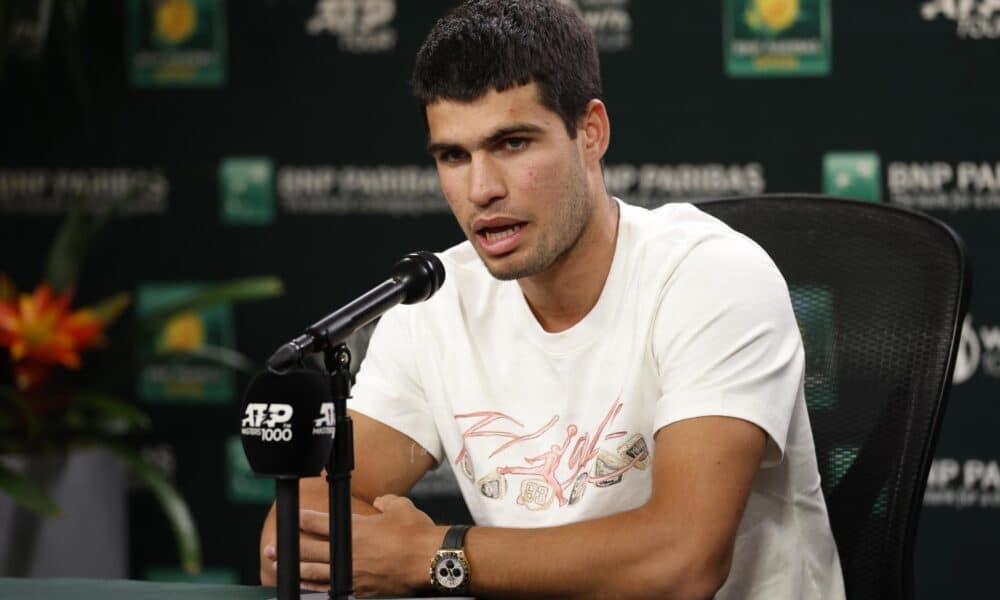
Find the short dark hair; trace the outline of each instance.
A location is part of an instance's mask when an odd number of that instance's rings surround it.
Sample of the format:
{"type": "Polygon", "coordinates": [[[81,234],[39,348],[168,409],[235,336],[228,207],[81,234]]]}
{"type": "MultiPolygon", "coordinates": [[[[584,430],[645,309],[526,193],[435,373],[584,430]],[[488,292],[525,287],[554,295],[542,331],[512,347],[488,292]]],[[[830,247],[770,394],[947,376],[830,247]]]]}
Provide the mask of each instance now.
{"type": "Polygon", "coordinates": [[[572,8],[556,0],[467,0],[437,21],[417,54],[412,80],[413,92],[423,108],[441,99],[463,101],[473,100],[493,90],[500,91],[534,82],[538,85],[541,104],[561,117],[571,138],[575,138],[577,125],[591,99],[601,98],[602,89],[597,52],[591,30],[572,8]]]}

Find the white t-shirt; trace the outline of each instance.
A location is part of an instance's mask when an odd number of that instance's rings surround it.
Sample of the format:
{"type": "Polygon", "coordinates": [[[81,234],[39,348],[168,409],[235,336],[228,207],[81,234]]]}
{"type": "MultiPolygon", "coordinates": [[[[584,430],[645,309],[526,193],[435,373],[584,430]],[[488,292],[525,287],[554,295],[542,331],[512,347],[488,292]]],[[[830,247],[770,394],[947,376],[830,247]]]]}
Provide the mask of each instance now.
{"type": "Polygon", "coordinates": [[[448,275],[442,288],[428,302],[394,308],[379,322],[360,370],[350,407],[410,436],[437,459],[451,461],[470,512],[477,524],[508,527],[552,526],[604,516],[641,506],[650,498],[654,433],[679,420],[710,415],[735,416],[759,425],[768,435],[767,451],[740,524],[730,573],[718,599],[843,599],[841,570],[824,503],[803,392],[804,353],[785,282],[769,257],[752,241],[688,204],[670,204],[652,211],[620,203],[621,211],[614,259],[599,301],[586,317],[568,330],[549,334],[537,323],[516,282],[493,279],[468,241],[440,254],[448,275]]]}

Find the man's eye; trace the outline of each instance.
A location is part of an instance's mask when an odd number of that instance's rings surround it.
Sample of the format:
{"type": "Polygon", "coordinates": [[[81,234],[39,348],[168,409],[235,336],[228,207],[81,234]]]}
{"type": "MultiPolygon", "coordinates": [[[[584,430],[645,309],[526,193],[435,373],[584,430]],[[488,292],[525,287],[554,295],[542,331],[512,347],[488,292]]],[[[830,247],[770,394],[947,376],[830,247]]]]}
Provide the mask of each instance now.
{"type": "Polygon", "coordinates": [[[508,138],[504,140],[504,145],[506,149],[515,150],[520,150],[526,148],[529,143],[529,140],[525,138],[508,138]]]}
{"type": "Polygon", "coordinates": [[[459,151],[451,150],[445,150],[438,154],[438,160],[441,162],[456,162],[464,158],[464,153],[459,151]]]}

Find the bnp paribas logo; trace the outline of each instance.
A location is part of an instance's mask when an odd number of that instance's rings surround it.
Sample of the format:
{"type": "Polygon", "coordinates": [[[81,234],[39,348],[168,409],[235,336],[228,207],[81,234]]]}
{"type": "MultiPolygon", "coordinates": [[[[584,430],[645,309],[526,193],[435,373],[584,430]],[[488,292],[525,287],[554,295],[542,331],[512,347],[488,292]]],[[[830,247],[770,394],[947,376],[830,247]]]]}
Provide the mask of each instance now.
{"type": "Polygon", "coordinates": [[[274,220],[273,179],[274,168],[271,159],[263,157],[231,157],[222,161],[219,168],[219,179],[221,218],[223,223],[231,225],[268,225],[274,220]]]}
{"type": "Polygon", "coordinates": [[[823,194],[876,202],[881,201],[881,167],[879,154],[872,152],[830,152],[825,155],[823,161],[823,194]]]}
{"type": "Polygon", "coordinates": [[[724,48],[727,74],[733,77],[805,76],[824,76],[830,73],[832,37],[830,0],[724,0],[724,48]]]}

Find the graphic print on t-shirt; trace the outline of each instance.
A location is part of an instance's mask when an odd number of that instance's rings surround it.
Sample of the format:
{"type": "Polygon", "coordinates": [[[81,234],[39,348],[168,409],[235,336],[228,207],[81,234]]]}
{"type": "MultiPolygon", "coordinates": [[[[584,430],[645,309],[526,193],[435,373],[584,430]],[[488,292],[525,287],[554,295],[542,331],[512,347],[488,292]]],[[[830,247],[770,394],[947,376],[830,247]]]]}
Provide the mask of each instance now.
{"type": "Polygon", "coordinates": [[[521,463],[498,466],[477,480],[474,460],[467,444],[471,438],[508,438],[488,455],[489,460],[528,441],[541,438],[554,429],[561,417],[555,414],[544,424],[532,431],[524,432],[524,425],[510,415],[495,411],[483,411],[454,415],[457,421],[475,420],[462,432],[463,446],[455,460],[460,472],[474,483],[482,496],[501,501],[507,496],[509,476],[517,476],[518,485],[517,504],[529,510],[546,510],[556,501],[559,507],[576,504],[583,496],[589,484],[599,488],[609,487],[621,482],[626,472],[633,468],[644,469],[648,466],[649,453],[645,438],[640,434],[629,435],[627,431],[615,431],[604,434],[621,411],[623,403],[617,399],[595,429],[582,432],[575,423],[568,424],[560,437],[554,432],[544,438],[552,441],[548,450],[536,455],[523,456],[521,463]],[[598,445],[601,441],[622,440],[613,444],[614,452],[598,445]]]}

